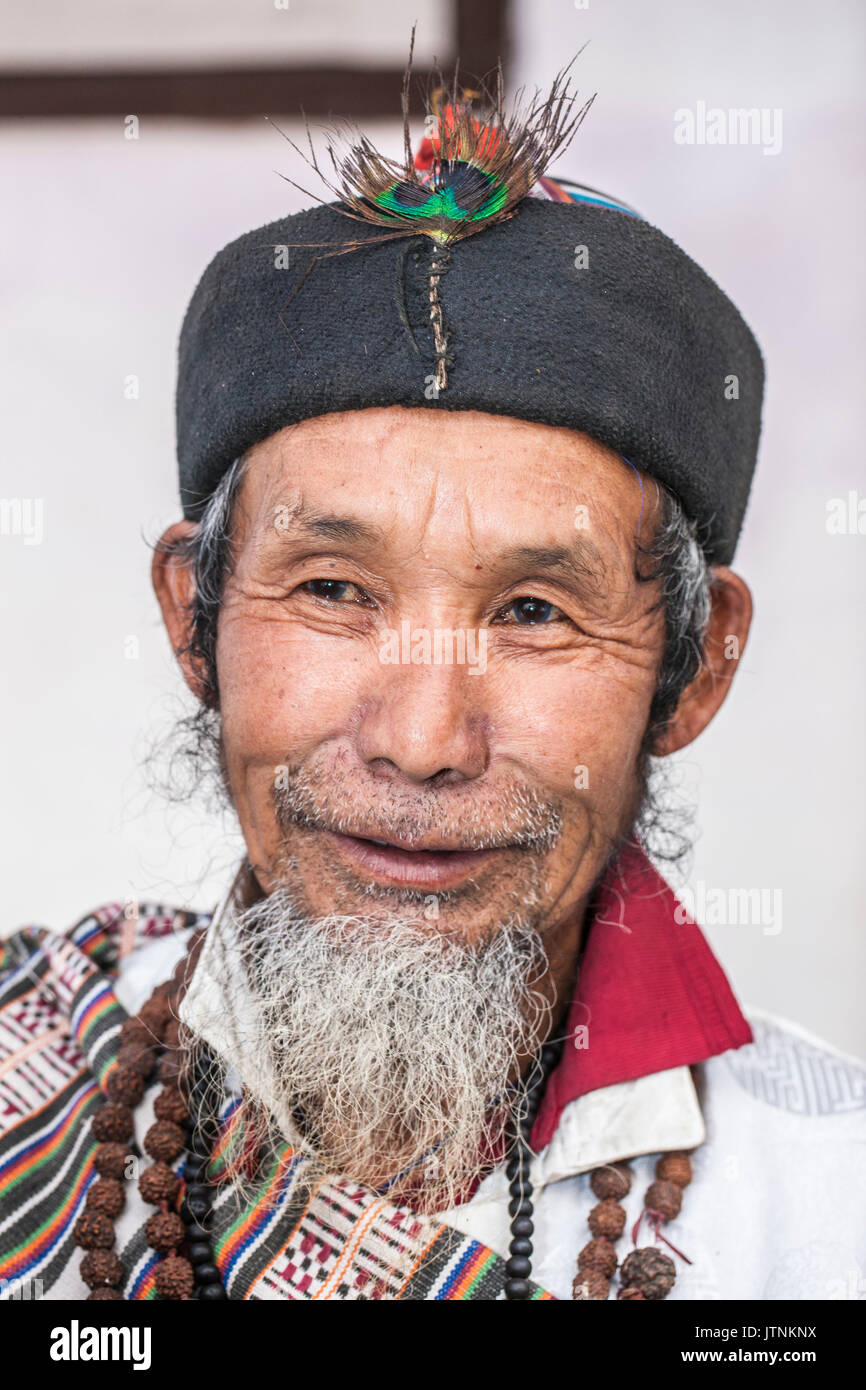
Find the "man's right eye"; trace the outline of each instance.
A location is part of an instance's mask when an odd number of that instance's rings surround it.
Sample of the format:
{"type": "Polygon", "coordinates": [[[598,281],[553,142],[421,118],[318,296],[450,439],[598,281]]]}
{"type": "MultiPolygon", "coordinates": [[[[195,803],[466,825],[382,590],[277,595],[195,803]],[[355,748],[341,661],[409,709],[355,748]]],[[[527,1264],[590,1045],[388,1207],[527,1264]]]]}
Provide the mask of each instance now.
{"type": "Polygon", "coordinates": [[[300,588],[321,599],[337,603],[353,602],[364,603],[368,602],[368,596],[359,586],[350,581],[322,578],[305,581],[300,588]]]}

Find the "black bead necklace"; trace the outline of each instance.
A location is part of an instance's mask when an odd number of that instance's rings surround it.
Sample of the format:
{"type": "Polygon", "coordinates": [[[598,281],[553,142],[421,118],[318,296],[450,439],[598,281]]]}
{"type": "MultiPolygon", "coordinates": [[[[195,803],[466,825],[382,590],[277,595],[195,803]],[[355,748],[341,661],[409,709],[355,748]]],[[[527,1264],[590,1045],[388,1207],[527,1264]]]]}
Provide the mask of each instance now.
{"type": "MultiPolygon", "coordinates": [[[[532,1128],[550,1076],[562,1057],[562,1039],[542,1046],[537,1077],[513,1111],[509,1127],[510,1153],[506,1167],[509,1189],[510,1242],[505,1274],[504,1293],[506,1301],[525,1301],[530,1297],[534,1224],[533,1189],[529,1173],[533,1153],[530,1144],[532,1128]]],[[[203,1302],[227,1299],[213,1255],[210,1227],[213,1188],[203,1180],[212,1154],[207,1134],[215,1117],[206,1110],[211,1059],[207,1056],[199,1059],[189,1096],[190,1112],[195,1118],[184,1175],[187,1186],[180,1213],[187,1229],[189,1243],[188,1257],[195,1274],[195,1297],[203,1302]]]]}
{"type": "MultiPolygon", "coordinates": [[[[510,1151],[506,1166],[509,1189],[510,1242],[505,1271],[504,1294],[506,1301],[524,1301],[530,1298],[534,1225],[533,1186],[529,1175],[532,1158],[531,1133],[549,1079],[562,1057],[563,1038],[543,1044],[535,1065],[536,1077],[511,1113],[508,1134],[510,1151]]],[[[202,1301],[219,1301],[227,1298],[213,1254],[211,1227],[213,1188],[205,1179],[212,1154],[209,1133],[216,1133],[216,1116],[208,1102],[214,1091],[209,1084],[214,1060],[208,1048],[197,1059],[188,1095],[191,1132],[189,1154],[183,1171],[187,1189],[179,1212],[187,1230],[189,1260],[195,1276],[195,1298],[202,1301]]]]}
{"type": "Polygon", "coordinates": [[[211,1222],[214,1188],[206,1181],[207,1169],[211,1159],[211,1146],[207,1131],[216,1132],[216,1115],[208,1100],[214,1094],[209,1082],[213,1060],[208,1048],[196,1061],[189,1093],[189,1106],[191,1130],[189,1152],[184,1170],[186,1189],[179,1213],[187,1229],[188,1248],[187,1257],[193,1268],[196,1298],[201,1301],[220,1301],[228,1298],[214,1258],[211,1231],[211,1222]]]}
{"type": "MultiPolygon", "coordinates": [[[[524,1301],[530,1297],[533,1244],[533,1191],[529,1170],[533,1154],[530,1144],[532,1128],[549,1078],[561,1058],[563,1043],[562,1039],[543,1045],[537,1065],[538,1075],[512,1113],[509,1127],[510,1153],[506,1167],[509,1189],[510,1242],[503,1293],[507,1301],[524,1301]]],[[[187,1186],[180,1213],[186,1227],[189,1244],[187,1257],[193,1267],[195,1279],[195,1298],[204,1301],[219,1301],[227,1298],[214,1258],[210,1230],[213,1189],[204,1179],[212,1155],[207,1130],[212,1130],[215,1117],[207,1108],[208,1095],[212,1093],[208,1084],[212,1059],[208,1051],[198,1059],[189,1095],[192,1134],[184,1174],[187,1186]]]]}
{"type": "Polygon", "coordinates": [[[505,1270],[504,1295],[507,1301],[523,1301],[530,1298],[534,1224],[533,1189],[529,1173],[533,1153],[530,1144],[532,1130],[547,1083],[562,1054],[563,1039],[545,1044],[541,1049],[539,1074],[512,1113],[509,1135],[511,1141],[510,1152],[506,1167],[510,1199],[508,1209],[511,1218],[509,1252],[505,1270]]]}

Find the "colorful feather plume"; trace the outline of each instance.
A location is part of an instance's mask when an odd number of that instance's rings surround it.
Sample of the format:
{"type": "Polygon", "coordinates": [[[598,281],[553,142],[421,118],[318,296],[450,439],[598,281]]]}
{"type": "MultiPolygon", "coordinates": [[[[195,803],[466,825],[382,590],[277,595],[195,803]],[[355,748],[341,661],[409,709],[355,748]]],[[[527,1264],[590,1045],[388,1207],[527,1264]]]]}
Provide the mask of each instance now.
{"type": "MultiPolygon", "coordinates": [[[[438,74],[428,102],[425,136],[413,158],[410,131],[409,102],[414,31],[402,91],[404,160],[398,161],[382,155],[365,135],[355,129],[348,142],[330,138],[326,148],[335,179],[323,174],[307,125],[308,154],[280,130],[338,201],[336,212],[383,229],[381,236],[326,243],[289,243],[313,248],[318,252],[294,289],[291,299],[298,293],[317,260],[354,251],[373,243],[422,234],[435,242],[428,273],[429,319],[433,336],[435,370],[430,385],[436,397],[447,387],[447,364],[452,360],[440,294],[440,282],[454,244],[512,216],[555,157],[566,148],[591,106],[594,96],[580,104],[568,73],[579,54],[556,76],[548,96],[525,99],[521,89],[510,112],[504,108],[502,63],[497,66],[495,87],[463,88],[456,72],[449,87],[438,74]]],[[[287,179],[316,202],[326,200],[287,179]]]]}
{"type": "MultiPolygon", "coordinates": [[[[402,91],[404,161],[387,158],[359,131],[349,144],[330,138],[326,148],[336,179],[329,179],[322,171],[307,128],[309,155],[289,140],[343,206],[339,209],[349,217],[379,226],[391,237],[422,234],[447,247],[511,216],[555,157],[567,147],[594,100],[592,96],[580,106],[568,75],[576,58],[556,77],[546,98],[537,93],[526,101],[521,90],[510,113],[504,109],[502,67],[497,66],[495,89],[460,87],[456,71],[449,87],[440,78],[429,98],[424,140],[413,158],[409,125],[409,100],[412,54],[411,48],[402,91]]],[[[341,243],[341,249],[350,249],[354,243],[341,243]]]]}

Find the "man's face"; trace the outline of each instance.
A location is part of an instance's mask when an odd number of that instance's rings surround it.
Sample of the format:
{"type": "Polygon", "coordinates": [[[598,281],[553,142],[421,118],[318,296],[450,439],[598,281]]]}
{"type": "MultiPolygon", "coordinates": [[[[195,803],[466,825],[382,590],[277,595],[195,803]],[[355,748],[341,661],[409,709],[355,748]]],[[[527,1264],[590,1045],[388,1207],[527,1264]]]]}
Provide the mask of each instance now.
{"type": "MultiPolygon", "coordinates": [[[[321,417],[282,431],[251,450],[233,517],[233,554],[219,615],[216,664],[224,768],[256,878],[241,914],[216,930],[240,933],[246,973],[220,981],[221,1017],[240,1003],[245,1105],[271,1108],[284,1135],[296,1128],[318,1165],[395,1196],[405,1180],[420,1211],[445,1211],[487,1163],[487,1142],[499,1144],[510,1092],[545,1037],[554,1036],[568,1004],[590,894],[618,842],[632,827],[642,788],[641,756],[665,637],[658,582],[636,579],[637,544],[651,540],[656,522],[654,490],[611,450],[570,431],[475,413],[393,407],[321,417]]],[[[703,663],[667,724],[659,752],[681,748],[705,728],[730,686],[729,638],[743,647],[751,605],[742,580],[716,567],[703,663]]],[[[180,542],[194,529],[186,521],[169,529],[154,559],[154,579],[171,638],[192,688],[201,689],[202,672],[188,648],[195,573],[180,542]]]]}
{"type": "Polygon", "coordinates": [[[663,621],[655,585],[635,580],[635,537],[652,523],[637,474],[611,450],[571,431],[478,413],[390,407],[320,417],[282,431],[251,450],[235,519],[236,552],[220,615],[217,655],[225,766],[251,861],[264,892],[289,883],[308,913],[414,914],[475,941],[518,909],[533,918],[551,950],[572,954],[583,907],[617,837],[630,828],[638,792],[637,764],[662,651],[663,621]]]}

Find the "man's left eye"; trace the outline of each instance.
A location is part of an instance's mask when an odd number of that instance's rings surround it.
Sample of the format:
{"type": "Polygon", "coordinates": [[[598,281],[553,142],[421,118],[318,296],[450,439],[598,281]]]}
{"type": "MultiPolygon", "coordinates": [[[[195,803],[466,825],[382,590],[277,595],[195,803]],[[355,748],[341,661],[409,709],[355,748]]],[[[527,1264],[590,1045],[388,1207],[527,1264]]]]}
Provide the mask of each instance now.
{"type": "Polygon", "coordinates": [[[305,582],[299,587],[319,598],[335,602],[365,602],[366,596],[359,586],[350,581],[322,578],[317,578],[305,582]]]}
{"type": "Polygon", "coordinates": [[[566,616],[560,609],[549,602],[530,596],[521,596],[510,603],[500,611],[500,616],[505,616],[506,621],[510,614],[513,621],[521,625],[543,625],[566,616]]]}

